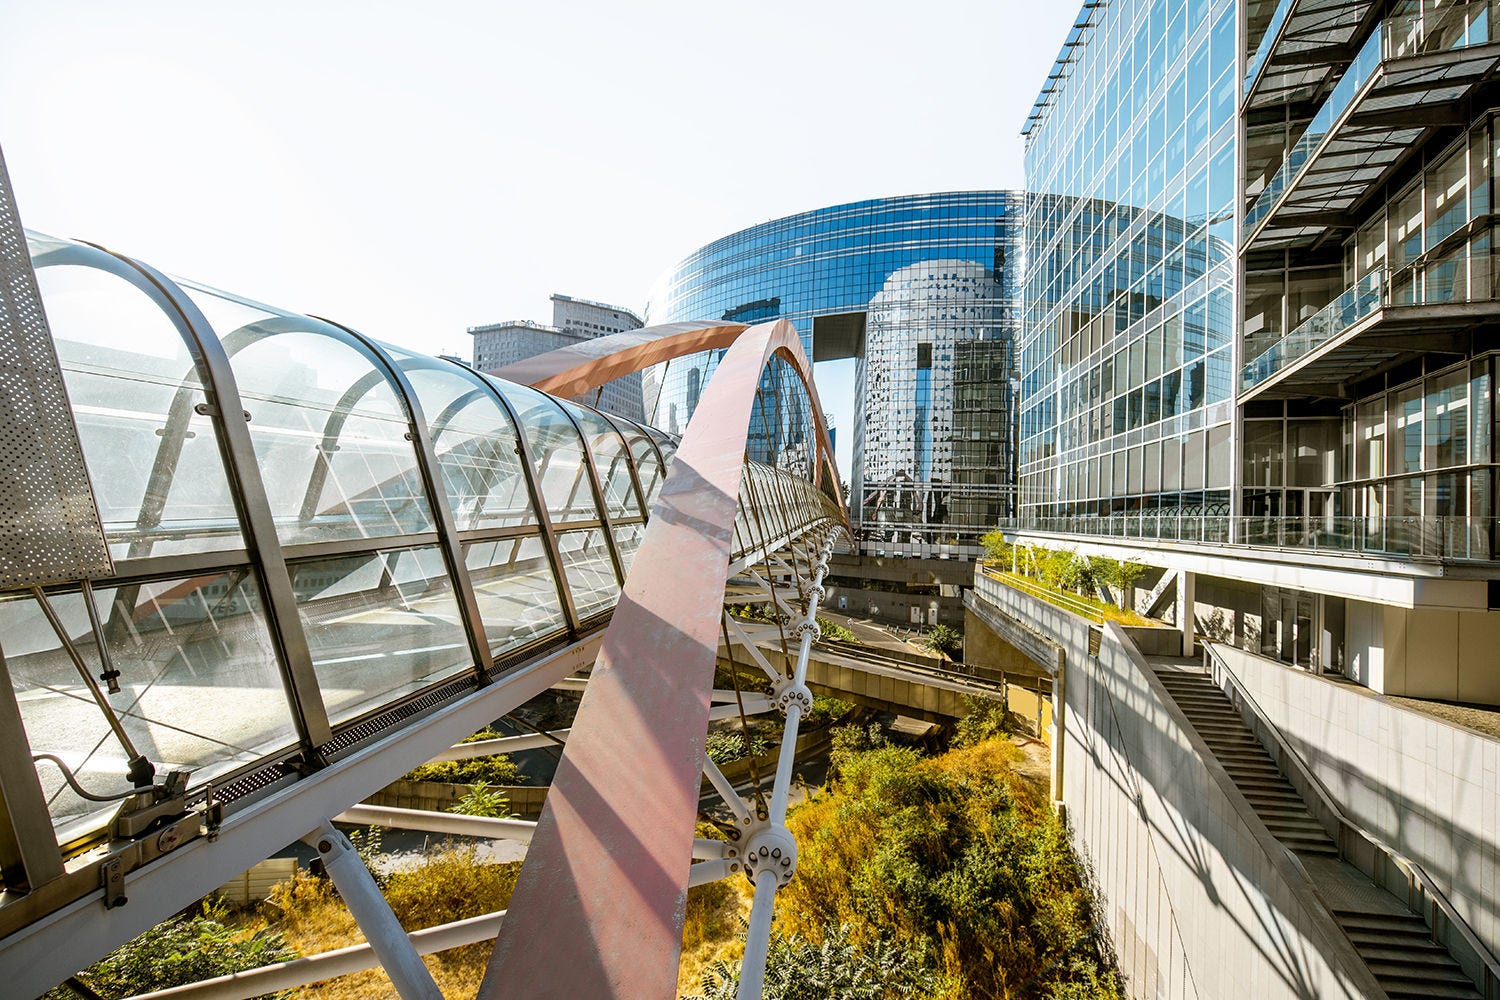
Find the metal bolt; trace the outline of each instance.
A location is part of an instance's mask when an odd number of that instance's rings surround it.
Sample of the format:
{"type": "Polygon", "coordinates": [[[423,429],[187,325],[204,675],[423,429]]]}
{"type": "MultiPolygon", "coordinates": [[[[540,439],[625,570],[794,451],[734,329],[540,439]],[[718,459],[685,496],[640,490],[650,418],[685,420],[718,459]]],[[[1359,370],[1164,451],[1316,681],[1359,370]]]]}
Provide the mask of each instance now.
{"type": "Polygon", "coordinates": [[[325,839],[318,841],[318,849],[320,853],[329,853],[332,849],[332,843],[325,839]]]}
{"type": "Polygon", "coordinates": [[[769,853],[767,847],[761,847],[759,850],[759,855],[762,857],[766,857],[769,853]]]}
{"type": "MultiPolygon", "coordinates": [[[[781,858],[781,852],[779,848],[774,848],[772,851],[772,857],[781,858]]],[[[764,853],[764,851],[761,852],[764,853]]]]}

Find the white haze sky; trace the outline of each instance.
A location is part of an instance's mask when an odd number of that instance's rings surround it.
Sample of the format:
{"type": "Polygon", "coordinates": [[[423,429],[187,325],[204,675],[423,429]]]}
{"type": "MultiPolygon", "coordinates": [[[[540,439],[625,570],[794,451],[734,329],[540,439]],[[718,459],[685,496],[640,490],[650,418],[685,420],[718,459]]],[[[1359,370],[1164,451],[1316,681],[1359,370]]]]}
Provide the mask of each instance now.
{"type": "MultiPolygon", "coordinates": [[[[1021,125],[1077,11],[1078,4],[1012,0],[660,2],[268,0],[253,3],[59,0],[0,0],[0,139],[27,227],[102,244],[176,273],[289,309],[329,316],[377,337],[431,353],[471,354],[466,327],[515,317],[549,321],[552,291],[642,308],[653,280],[675,261],[707,241],[770,218],[860,198],[932,191],[1022,186],[1021,125]]],[[[841,467],[848,470],[852,367],[837,363],[818,379],[837,421],[841,467]]]]}

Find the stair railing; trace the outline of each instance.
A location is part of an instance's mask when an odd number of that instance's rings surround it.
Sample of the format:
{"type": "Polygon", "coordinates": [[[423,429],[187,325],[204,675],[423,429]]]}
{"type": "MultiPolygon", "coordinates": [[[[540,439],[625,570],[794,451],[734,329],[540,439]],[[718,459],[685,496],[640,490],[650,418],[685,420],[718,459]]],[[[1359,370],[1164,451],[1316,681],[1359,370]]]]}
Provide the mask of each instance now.
{"type": "Polygon", "coordinates": [[[1349,818],[1336,799],[1247,691],[1212,643],[1204,642],[1204,664],[1216,685],[1229,697],[1253,732],[1275,759],[1322,825],[1334,828],[1334,838],[1343,857],[1376,883],[1400,898],[1404,895],[1410,907],[1427,921],[1433,941],[1444,946],[1468,976],[1472,978],[1485,1000],[1500,1000],[1500,964],[1423,868],[1349,818]]]}

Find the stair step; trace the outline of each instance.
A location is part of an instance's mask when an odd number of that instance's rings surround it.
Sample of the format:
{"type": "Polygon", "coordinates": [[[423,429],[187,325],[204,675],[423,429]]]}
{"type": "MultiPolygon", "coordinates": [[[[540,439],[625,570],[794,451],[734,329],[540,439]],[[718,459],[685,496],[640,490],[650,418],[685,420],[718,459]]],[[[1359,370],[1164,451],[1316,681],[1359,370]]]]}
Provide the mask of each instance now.
{"type": "Polygon", "coordinates": [[[1387,983],[1414,986],[1433,986],[1442,984],[1473,989],[1475,984],[1454,964],[1447,968],[1436,968],[1367,960],[1367,965],[1383,985],[1387,983]]]}
{"type": "Polygon", "coordinates": [[[1362,958],[1373,968],[1377,965],[1392,964],[1426,968],[1430,967],[1452,969],[1458,968],[1453,958],[1440,946],[1427,942],[1432,947],[1426,948],[1411,948],[1393,945],[1389,941],[1378,945],[1355,945],[1362,958]]]}
{"type": "Polygon", "coordinates": [[[1339,923],[1346,931],[1352,929],[1376,931],[1414,932],[1428,937],[1429,931],[1423,919],[1411,913],[1385,914],[1335,909],[1331,911],[1339,923]]]}
{"type": "Polygon", "coordinates": [[[1484,1000],[1481,994],[1471,986],[1467,988],[1458,986],[1436,985],[1407,988],[1381,983],[1389,1000],[1484,1000]]]}
{"type": "Polygon", "coordinates": [[[1261,816],[1262,822],[1274,832],[1282,831],[1315,833],[1327,837],[1327,831],[1309,815],[1299,816],[1281,816],[1261,816]]]}
{"type": "Polygon", "coordinates": [[[1436,951],[1446,954],[1446,949],[1432,941],[1424,925],[1421,933],[1408,933],[1384,929],[1364,928],[1343,926],[1344,934],[1359,947],[1396,948],[1409,951],[1436,951]]]}
{"type": "Polygon", "coordinates": [[[1451,960],[1446,949],[1427,938],[1408,938],[1404,936],[1394,936],[1387,933],[1351,931],[1346,930],[1346,934],[1361,954],[1376,957],[1386,952],[1419,958],[1425,955],[1440,956],[1446,960],[1451,960]]]}

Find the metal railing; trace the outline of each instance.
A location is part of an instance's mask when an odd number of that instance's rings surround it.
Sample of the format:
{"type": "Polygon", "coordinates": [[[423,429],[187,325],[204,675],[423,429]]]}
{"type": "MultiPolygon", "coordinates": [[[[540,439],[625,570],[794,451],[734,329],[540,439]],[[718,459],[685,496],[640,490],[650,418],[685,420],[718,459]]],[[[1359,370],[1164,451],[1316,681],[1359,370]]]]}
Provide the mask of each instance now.
{"type": "Polygon", "coordinates": [[[1096,624],[1102,625],[1106,619],[1104,613],[1091,604],[1079,598],[1074,597],[1019,574],[994,569],[986,566],[981,569],[984,574],[994,580],[1037,599],[1045,601],[1096,624]]]}
{"type": "Polygon", "coordinates": [[[1342,858],[1398,899],[1402,899],[1429,924],[1433,940],[1445,948],[1467,974],[1474,976],[1481,995],[1488,1000],[1500,1000],[1500,963],[1448,899],[1442,888],[1422,867],[1352,819],[1313,769],[1255,700],[1246,684],[1242,683],[1222,653],[1211,643],[1203,644],[1203,662],[1214,683],[1232,700],[1258,739],[1269,748],[1277,762],[1316,817],[1333,834],[1342,858]]]}
{"type": "Polygon", "coordinates": [[[1384,268],[1375,269],[1289,333],[1275,340],[1241,369],[1241,387],[1247,390],[1263,383],[1323,345],[1339,337],[1379,309],[1496,301],[1500,296],[1497,290],[1497,259],[1488,249],[1474,253],[1465,248],[1458,252],[1411,262],[1387,276],[1384,268]]]}
{"type": "Polygon", "coordinates": [[[1021,518],[1001,525],[1003,530],[1168,541],[1183,541],[1320,552],[1375,554],[1404,559],[1492,560],[1497,518],[1489,517],[1431,516],[1186,516],[1142,513],[1102,516],[1021,518]]]}
{"type": "Polygon", "coordinates": [[[1250,232],[1273,211],[1283,196],[1295,183],[1305,167],[1384,62],[1461,49],[1493,40],[1492,0],[1446,5],[1422,4],[1418,11],[1388,18],[1373,32],[1269,182],[1245,215],[1246,232],[1250,232]]]}
{"type": "Polygon", "coordinates": [[[1247,71],[1244,78],[1244,93],[1248,94],[1253,88],[1266,61],[1280,36],[1282,28],[1293,5],[1293,0],[1280,0],[1264,32],[1255,52],[1247,62],[1247,71]]]}

